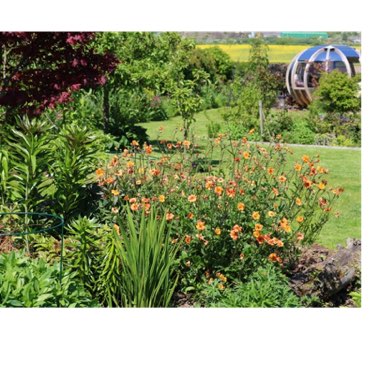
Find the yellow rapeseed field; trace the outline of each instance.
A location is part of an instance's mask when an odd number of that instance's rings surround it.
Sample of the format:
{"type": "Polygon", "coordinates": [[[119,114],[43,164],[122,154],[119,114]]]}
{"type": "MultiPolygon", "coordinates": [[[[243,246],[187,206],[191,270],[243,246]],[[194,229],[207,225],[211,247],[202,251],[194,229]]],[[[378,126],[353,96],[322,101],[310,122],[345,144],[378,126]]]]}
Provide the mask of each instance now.
{"type": "MultiPolygon", "coordinates": [[[[268,45],[268,53],[269,59],[271,63],[289,63],[297,54],[306,49],[310,47],[309,45],[268,45]]],[[[203,44],[205,45],[197,45],[197,47],[203,49],[217,46],[224,51],[230,56],[233,61],[238,62],[244,62],[248,61],[250,48],[250,45],[246,44],[231,44],[209,45],[203,44]]]]}

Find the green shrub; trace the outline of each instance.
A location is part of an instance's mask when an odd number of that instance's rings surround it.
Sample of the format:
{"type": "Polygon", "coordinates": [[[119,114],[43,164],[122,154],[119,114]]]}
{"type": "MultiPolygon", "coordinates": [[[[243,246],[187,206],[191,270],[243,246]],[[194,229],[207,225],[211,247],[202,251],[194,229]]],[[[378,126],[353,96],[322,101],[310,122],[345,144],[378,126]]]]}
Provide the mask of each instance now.
{"type": "Polygon", "coordinates": [[[63,272],[62,283],[60,283],[60,271],[59,262],[52,265],[47,264],[45,260],[39,258],[35,259],[28,257],[22,252],[10,252],[9,254],[0,254],[0,307],[83,307],[98,306],[97,301],[96,303],[77,280],[75,274],[63,272]]]}
{"type": "Polygon", "coordinates": [[[216,138],[219,133],[221,132],[222,126],[220,123],[215,122],[211,122],[207,124],[207,129],[208,137],[211,138],[216,138]]]}
{"type": "Polygon", "coordinates": [[[299,120],[292,125],[292,129],[283,134],[283,138],[287,143],[300,144],[315,144],[315,133],[310,129],[306,120],[299,120]]]}
{"type": "Polygon", "coordinates": [[[247,283],[238,283],[235,287],[222,290],[218,288],[217,281],[212,282],[209,287],[217,288],[213,293],[213,301],[207,304],[207,290],[206,293],[206,302],[205,306],[214,307],[258,307],[262,308],[281,307],[302,307],[304,302],[291,290],[286,277],[281,271],[272,264],[268,264],[258,269],[249,279],[247,283]]]}

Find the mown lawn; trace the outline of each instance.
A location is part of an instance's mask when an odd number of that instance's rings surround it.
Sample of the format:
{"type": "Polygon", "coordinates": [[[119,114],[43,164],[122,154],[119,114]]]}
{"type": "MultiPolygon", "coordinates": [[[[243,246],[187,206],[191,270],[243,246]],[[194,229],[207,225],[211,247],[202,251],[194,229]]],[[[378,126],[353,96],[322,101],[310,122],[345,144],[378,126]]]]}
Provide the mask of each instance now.
{"type": "MultiPolygon", "coordinates": [[[[337,244],[345,245],[347,237],[357,238],[361,238],[361,151],[357,150],[333,148],[315,147],[299,147],[294,146],[292,149],[293,153],[292,160],[297,161],[305,154],[312,156],[320,155],[321,165],[329,169],[329,185],[336,187],[341,186],[345,190],[335,205],[335,210],[329,221],[324,227],[319,236],[317,242],[329,248],[335,248],[337,244]],[[334,217],[335,211],[340,211],[340,217],[334,217]]],[[[144,123],[140,124],[146,129],[151,140],[163,139],[168,140],[183,140],[183,135],[180,130],[181,126],[181,117],[176,117],[166,121],[144,123]],[[161,126],[163,132],[158,132],[161,126]]],[[[194,142],[202,147],[207,146],[207,124],[211,121],[221,121],[221,109],[215,109],[201,112],[196,115],[196,120],[192,127],[194,142]]]]}

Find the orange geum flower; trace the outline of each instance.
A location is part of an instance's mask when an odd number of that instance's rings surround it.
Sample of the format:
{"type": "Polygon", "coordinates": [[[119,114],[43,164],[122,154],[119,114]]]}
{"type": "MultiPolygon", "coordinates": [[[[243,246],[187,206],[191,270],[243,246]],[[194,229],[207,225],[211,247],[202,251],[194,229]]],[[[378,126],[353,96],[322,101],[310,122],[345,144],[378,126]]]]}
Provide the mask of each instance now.
{"type": "Polygon", "coordinates": [[[237,209],[242,212],[242,210],[243,212],[245,208],[245,204],[241,202],[240,201],[237,205],[237,209]]]}
{"type": "Polygon", "coordinates": [[[257,211],[256,211],[252,213],[252,218],[255,220],[259,220],[260,218],[260,213],[257,211]]]}
{"type": "Polygon", "coordinates": [[[126,165],[129,169],[130,168],[134,167],[134,162],[132,161],[127,161],[126,165]]]}
{"type": "Polygon", "coordinates": [[[263,244],[265,240],[264,236],[263,235],[259,235],[256,239],[259,244],[263,244]]]}
{"type": "Polygon", "coordinates": [[[196,202],[197,198],[196,195],[192,194],[188,196],[188,201],[192,203],[196,202]]]}
{"type": "Polygon", "coordinates": [[[219,196],[221,196],[223,192],[223,188],[220,186],[216,186],[214,190],[215,193],[219,196]]]}
{"type": "Polygon", "coordinates": [[[166,199],[167,198],[163,195],[159,195],[158,199],[160,203],[164,203],[166,199]]]}
{"type": "Polygon", "coordinates": [[[309,156],[305,155],[303,155],[302,158],[303,162],[307,163],[311,161],[310,160],[309,156]]]}
{"type": "Polygon", "coordinates": [[[270,167],[267,169],[268,174],[272,175],[274,172],[275,171],[274,168],[270,167]]]}
{"type": "Polygon", "coordinates": [[[190,244],[192,239],[190,235],[186,235],[184,241],[185,239],[185,243],[189,245],[190,244]]]}
{"type": "Polygon", "coordinates": [[[129,203],[133,204],[131,203],[136,203],[137,202],[137,198],[131,198],[129,199],[129,203]]]}
{"type": "Polygon", "coordinates": [[[166,214],[166,221],[170,221],[174,219],[174,214],[169,212],[167,213],[166,214]]]}
{"type": "Polygon", "coordinates": [[[276,212],[272,211],[268,211],[267,215],[269,216],[267,217],[274,217],[276,214],[276,212]]]}
{"type": "Polygon", "coordinates": [[[287,178],[284,176],[282,175],[278,177],[279,182],[283,182],[282,183],[286,182],[287,178]]]}
{"type": "Polygon", "coordinates": [[[332,190],[333,194],[336,194],[334,195],[338,196],[344,192],[344,189],[342,188],[337,188],[332,190]]]}
{"type": "Polygon", "coordinates": [[[325,183],[321,182],[317,185],[320,190],[324,190],[326,186],[325,183]]]}
{"type": "Polygon", "coordinates": [[[300,164],[296,163],[294,166],[294,169],[297,171],[301,171],[302,167],[300,164]]]}
{"type": "Polygon", "coordinates": [[[189,219],[193,219],[194,215],[194,214],[190,212],[190,213],[187,214],[187,218],[189,219]]]}
{"type": "Polygon", "coordinates": [[[258,231],[262,231],[263,227],[263,225],[261,224],[255,224],[255,230],[258,231]]]}
{"type": "Polygon", "coordinates": [[[244,151],[242,154],[244,159],[249,159],[250,157],[250,152],[248,151],[244,151]]]}
{"type": "Polygon", "coordinates": [[[173,148],[173,144],[169,143],[166,144],[168,145],[166,145],[169,150],[171,150],[173,148]]]}
{"type": "Polygon", "coordinates": [[[205,188],[209,190],[213,188],[214,184],[214,182],[212,181],[206,181],[205,188]]]}
{"type": "Polygon", "coordinates": [[[236,193],[235,189],[231,188],[227,188],[226,191],[227,196],[231,198],[234,198],[236,194],[236,193]]]}
{"type": "Polygon", "coordinates": [[[98,177],[100,177],[104,176],[105,172],[102,168],[100,168],[95,171],[97,172],[95,172],[98,177]]]}
{"type": "Polygon", "coordinates": [[[183,142],[183,146],[187,149],[189,149],[190,148],[191,142],[187,140],[184,140],[183,142]]]}
{"type": "Polygon", "coordinates": [[[276,197],[277,195],[278,197],[279,193],[278,189],[274,188],[272,188],[272,191],[276,197]]]}
{"type": "Polygon", "coordinates": [[[109,177],[105,179],[105,182],[108,184],[113,184],[111,183],[115,182],[115,179],[113,177],[109,177]]]}
{"type": "Polygon", "coordinates": [[[269,260],[273,262],[277,262],[281,263],[282,261],[282,259],[275,253],[271,253],[268,257],[269,260]]]}
{"type": "Polygon", "coordinates": [[[302,204],[302,200],[300,198],[296,198],[296,204],[297,206],[301,206],[302,204]]]}
{"type": "Polygon", "coordinates": [[[297,240],[301,241],[302,240],[304,239],[304,234],[300,232],[298,232],[297,235],[297,240]]]}
{"type": "Polygon", "coordinates": [[[253,232],[253,236],[257,238],[261,235],[260,231],[256,230],[254,231],[253,232]]]}
{"type": "Polygon", "coordinates": [[[149,155],[150,154],[152,153],[153,149],[151,145],[145,145],[144,147],[145,153],[149,155]]]}
{"type": "Polygon", "coordinates": [[[242,227],[236,224],[235,224],[232,229],[233,230],[238,231],[236,232],[241,232],[242,231],[242,227]]]}
{"type": "Polygon", "coordinates": [[[230,232],[230,236],[233,240],[237,240],[239,236],[239,232],[236,230],[232,229],[230,232]]]}
{"type": "Polygon", "coordinates": [[[139,204],[137,203],[133,203],[132,205],[131,203],[130,209],[133,211],[137,211],[139,208],[139,204]]]}
{"type": "Polygon", "coordinates": [[[150,172],[153,176],[158,176],[160,174],[160,170],[155,168],[153,169],[151,169],[150,172]]]}
{"type": "Polygon", "coordinates": [[[304,176],[302,179],[305,187],[307,188],[311,188],[309,187],[313,184],[312,183],[308,178],[304,176]]]}
{"type": "Polygon", "coordinates": [[[132,146],[138,147],[139,146],[139,142],[135,140],[134,139],[131,143],[132,146]]]}
{"type": "Polygon", "coordinates": [[[114,189],[112,190],[111,191],[111,192],[114,196],[118,196],[120,193],[118,190],[114,189]]]}
{"type": "Polygon", "coordinates": [[[120,235],[120,227],[116,224],[114,224],[113,227],[118,235],[120,235]]]}
{"type": "Polygon", "coordinates": [[[217,227],[214,229],[215,235],[219,235],[217,236],[221,235],[221,229],[218,227],[217,227]]]}
{"type": "Polygon", "coordinates": [[[205,228],[205,222],[200,220],[198,220],[196,224],[196,229],[200,231],[204,230],[205,228]]]}
{"type": "Polygon", "coordinates": [[[224,290],[225,288],[225,286],[221,283],[218,284],[218,289],[220,290],[224,290]]]}
{"type": "Polygon", "coordinates": [[[284,244],[280,239],[276,239],[275,243],[277,246],[278,247],[283,247],[284,245],[284,244]]]}
{"type": "Polygon", "coordinates": [[[302,216],[298,216],[296,219],[296,220],[298,223],[302,223],[304,221],[304,217],[302,216]]]}

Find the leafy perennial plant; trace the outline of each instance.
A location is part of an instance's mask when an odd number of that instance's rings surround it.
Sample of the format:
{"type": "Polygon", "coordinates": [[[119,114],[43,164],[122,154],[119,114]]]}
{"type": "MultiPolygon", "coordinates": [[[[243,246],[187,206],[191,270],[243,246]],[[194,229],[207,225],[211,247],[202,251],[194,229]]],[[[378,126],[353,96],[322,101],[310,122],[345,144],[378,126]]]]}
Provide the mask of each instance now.
{"type": "Polygon", "coordinates": [[[96,173],[102,196],[101,207],[105,218],[114,223],[132,212],[136,221],[149,214],[152,207],[158,210],[157,219],[164,219],[171,224],[171,244],[180,245],[180,258],[179,269],[181,290],[189,290],[202,283],[215,284],[220,291],[230,284],[245,280],[268,260],[284,267],[293,265],[301,245],[312,243],[328,219],[334,200],[344,189],[330,187],[326,179],[327,169],[319,165],[319,159],[304,155],[299,162],[289,163],[291,151],[280,143],[266,145],[252,144],[245,137],[239,141],[233,141],[226,136],[220,135],[211,142],[209,151],[221,158],[218,165],[212,165],[211,154],[201,157],[190,141],[180,141],[176,143],[160,141],[160,152],[156,152],[151,145],[140,146],[136,141],[120,155],[115,155],[104,168],[99,168],[96,173]],[[203,162],[202,168],[203,174],[199,172],[199,162],[203,162]]]}

